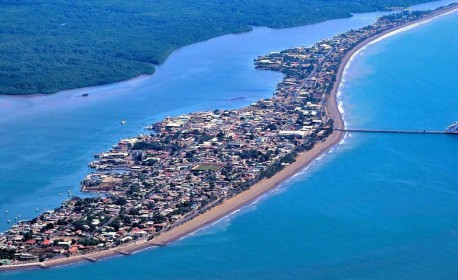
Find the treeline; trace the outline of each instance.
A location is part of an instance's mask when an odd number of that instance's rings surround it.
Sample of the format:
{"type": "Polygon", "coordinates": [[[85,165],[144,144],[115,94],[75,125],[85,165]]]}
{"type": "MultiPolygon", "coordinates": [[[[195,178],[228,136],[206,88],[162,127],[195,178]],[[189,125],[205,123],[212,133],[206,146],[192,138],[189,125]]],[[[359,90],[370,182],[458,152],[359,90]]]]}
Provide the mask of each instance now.
{"type": "Polygon", "coordinates": [[[405,6],[429,0],[179,0],[175,1],[163,0],[123,0],[119,1],[105,0],[92,1],[86,0],[73,1],[67,0],[0,0],[0,94],[19,94],[52,93],[64,89],[103,84],[123,80],[143,74],[152,74],[154,70],[153,64],[162,63],[173,50],[189,44],[225,34],[251,30],[249,26],[287,27],[308,24],[334,18],[349,17],[351,12],[365,12],[385,9],[395,6],[405,6]]]}

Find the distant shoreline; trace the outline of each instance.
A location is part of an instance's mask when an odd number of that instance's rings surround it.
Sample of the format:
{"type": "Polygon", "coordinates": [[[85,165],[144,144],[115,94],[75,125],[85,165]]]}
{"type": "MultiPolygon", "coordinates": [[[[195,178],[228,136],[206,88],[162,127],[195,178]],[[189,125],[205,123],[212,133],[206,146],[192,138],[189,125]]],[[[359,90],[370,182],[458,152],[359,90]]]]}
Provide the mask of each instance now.
{"type": "MultiPolygon", "coordinates": [[[[250,204],[261,196],[271,191],[276,188],[294,175],[308,166],[320,156],[339,143],[344,138],[345,132],[335,130],[322,142],[318,143],[310,150],[299,154],[294,162],[270,178],[261,181],[253,185],[247,190],[240,193],[228,199],[204,213],[186,222],[160,234],[150,241],[141,241],[119,246],[115,248],[91,253],[84,255],[80,255],[49,260],[41,263],[35,263],[4,266],[0,266],[0,271],[12,271],[42,268],[48,268],[61,266],[90,261],[92,262],[120,255],[127,255],[153,247],[158,246],[164,246],[180,239],[231,214],[237,210],[245,206],[250,204]]],[[[357,45],[345,55],[340,63],[334,84],[330,94],[326,98],[326,109],[328,118],[334,119],[334,127],[340,128],[344,128],[344,123],[342,115],[338,107],[337,95],[340,87],[345,70],[354,55],[366,46],[380,39],[401,29],[424,23],[438,17],[458,10],[458,5],[454,5],[447,9],[441,10],[423,18],[386,31],[368,38],[357,45]]]]}
{"type": "Polygon", "coordinates": [[[84,93],[88,93],[90,97],[91,93],[89,92],[83,92],[86,91],[96,90],[100,87],[104,87],[112,85],[115,85],[119,83],[130,83],[142,80],[155,74],[143,74],[123,80],[117,82],[95,85],[91,85],[83,87],[64,89],[54,93],[47,94],[43,93],[25,94],[0,94],[0,96],[8,97],[12,97],[22,99],[27,99],[31,98],[44,97],[62,93],[67,94],[79,93],[81,97],[84,93]]]}

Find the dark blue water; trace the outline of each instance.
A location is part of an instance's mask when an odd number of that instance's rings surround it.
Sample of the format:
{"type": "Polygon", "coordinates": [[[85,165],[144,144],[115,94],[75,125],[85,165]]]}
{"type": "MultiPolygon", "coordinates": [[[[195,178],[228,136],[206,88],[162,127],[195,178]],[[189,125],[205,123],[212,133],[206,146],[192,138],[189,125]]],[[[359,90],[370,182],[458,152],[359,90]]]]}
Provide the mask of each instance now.
{"type": "MultiPolygon", "coordinates": [[[[163,248],[149,250],[127,257],[119,257],[93,264],[81,264],[55,269],[4,274],[0,277],[11,279],[287,279],[451,279],[458,275],[458,213],[458,179],[454,173],[458,165],[458,137],[442,135],[386,135],[352,134],[344,143],[286,184],[257,203],[190,237],[163,248]]],[[[294,29],[280,30],[258,29],[251,33],[223,37],[179,50],[151,78],[118,85],[31,99],[0,98],[1,114],[0,165],[1,207],[31,217],[35,208],[55,205],[64,198],[57,193],[78,189],[77,183],[87,171],[85,165],[94,153],[108,148],[119,138],[135,134],[141,131],[138,126],[162,117],[190,111],[241,106],[271,93],[280,76],[274,73],[252,70],[252,58],[259,54],[296,45],[310,44],[316,40],[366,24],[375,18],[373,13],[352,19],[340,20],[294,29]],[[226,99],[243,95],[248,99],[235,102],[226,99]],[[84,99],[78,96],[89,91],[90,97],[84,99]],[[127,126],[120,126],[122,118],[127,120],[127,126]]],[[[357,55],[348,70],[342,94],[346,120],[351,128],[366,128],[441,129],[458,119],[458,96],[455,77],[458,67],[458,42],[455,38],[458,25],[458,14],[453,14],[386,39],[370,46],[357,55]]]]}

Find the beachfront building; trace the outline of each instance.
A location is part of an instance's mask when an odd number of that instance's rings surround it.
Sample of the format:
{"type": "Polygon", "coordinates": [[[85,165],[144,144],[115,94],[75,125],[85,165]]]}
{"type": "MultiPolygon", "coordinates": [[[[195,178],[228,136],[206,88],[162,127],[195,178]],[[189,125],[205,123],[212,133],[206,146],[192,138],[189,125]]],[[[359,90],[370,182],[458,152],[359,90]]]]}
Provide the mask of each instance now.
{"type": "Polygon", "coordinates": [[[259,57],[255,62],[257,68],[279,71],[285,75],[271,98],[263,99],[247,107],[235,110],[217,110],[210,112],[200,112],[167,118],[150,126],[149,133],[120,141],[109,151],[97,155],[89,165],[94,171],[83,179],[81,186],[83,191],[100,193],[104,195],[84,199],[73,197],[63,203],[61,207],[44,213],[30,221],[23,221],[14,225],[0,237],[0,263],[18,263],[42,261],[56,257],[73,256],[116,247],[139,240],[150,240],[159,234],[187,221],[229,198],[247,189],[260,180],[270,177],[295,160],[297,154],[310,149],[317,143],[324,140],[334,129],[326,111],[326,98],[334,86],[338,70],[344,55],[361,42],[374,35],[429,14],[429,12],[421,12],[382,17],[376,23],[364,28],[347,32],[309,47],[294,48],[259,57]]]}

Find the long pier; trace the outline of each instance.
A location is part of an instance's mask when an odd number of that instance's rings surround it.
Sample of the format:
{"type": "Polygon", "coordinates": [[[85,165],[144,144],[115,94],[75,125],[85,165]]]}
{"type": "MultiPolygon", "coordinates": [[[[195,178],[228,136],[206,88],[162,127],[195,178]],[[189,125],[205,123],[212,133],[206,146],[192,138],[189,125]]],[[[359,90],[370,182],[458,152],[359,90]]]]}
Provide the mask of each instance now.
{"type": "Polygon", "coordinates": [[[443,131],[437,131],[417,130],[392,130],[372,129],[353,129],[337,128],[333,128],[338,131],[348,132],[352,132],[373,133],[388,133],[409,134],[454,134],[456,133],[452,133],[443,131]]]}

